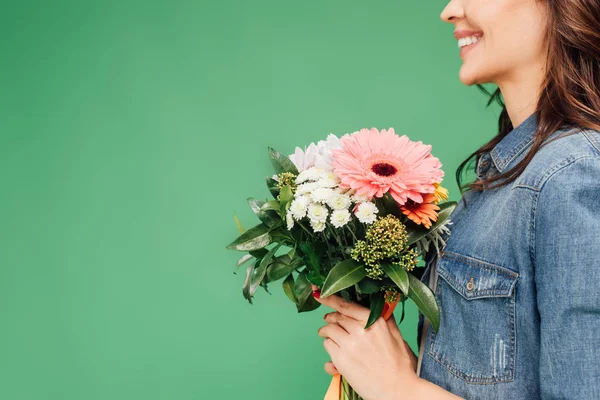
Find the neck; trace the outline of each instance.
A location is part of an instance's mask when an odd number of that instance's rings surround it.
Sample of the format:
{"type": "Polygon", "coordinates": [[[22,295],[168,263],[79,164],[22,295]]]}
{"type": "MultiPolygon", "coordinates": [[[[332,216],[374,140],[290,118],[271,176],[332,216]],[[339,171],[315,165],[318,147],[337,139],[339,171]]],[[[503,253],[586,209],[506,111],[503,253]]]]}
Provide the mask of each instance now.
{"type": "Polygon", "coordinates": [[[507,111],[513,127],[517,127],[529,116],[535,112],[538,102],[540,89],[544,78],[544,73],[543,68],[536,66],[527,71],[521,71],[520,76],[512,77],[498,82],[497,84],[502,94],[507,111]]]}

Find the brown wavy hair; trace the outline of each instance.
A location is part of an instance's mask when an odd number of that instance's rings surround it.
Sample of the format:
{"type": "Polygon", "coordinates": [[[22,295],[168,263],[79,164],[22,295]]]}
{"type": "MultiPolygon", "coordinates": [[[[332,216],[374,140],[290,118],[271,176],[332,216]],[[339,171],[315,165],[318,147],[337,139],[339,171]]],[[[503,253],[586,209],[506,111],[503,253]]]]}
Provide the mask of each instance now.
{"type": "Polygon", "coordinates": [[[567,129],[569,134],[577,133],[584,129],[600,130],[600,0],[541,0],[546,2],[548,9],[548,18],[545,35],[548,46],[546,62],[546,71],[535,111],[538,123],[538,128],[531,149],[521,161],[512,168],[503,173],[461,184],[461,175],[466,165],[475,157],[475,166],[483,152],[491,151],[497,143],[513,129],[512,123],[509,117],[499,87],[492,94],[481,84],[475,85],[489,97],[487,107],[496,102],[502,107],[498,123],[498,134],[474,152],[460,164],[456,172],[456,181],[462,194],[467,190],[480,191],[498,188],[513,182],[522,172],[542,145],[556,130],[567,129]],[[501,180],[500,184],[494,183],[501,180]]]}

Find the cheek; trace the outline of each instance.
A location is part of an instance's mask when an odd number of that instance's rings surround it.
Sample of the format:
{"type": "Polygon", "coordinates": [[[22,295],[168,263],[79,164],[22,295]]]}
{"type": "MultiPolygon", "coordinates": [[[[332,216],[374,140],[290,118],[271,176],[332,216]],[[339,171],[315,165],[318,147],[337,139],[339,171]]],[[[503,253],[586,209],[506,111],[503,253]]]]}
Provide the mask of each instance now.
{"type": "Polygon", "coordinates": [[[541,12],[536,0],[476,0],[477,9],[473,8],[474,19],[480,23],[486,40],[483,47],[490,52],[485,55],[498,61],[499,58],[510,59],[517,57],[526,58],[532,55],[537,56],[541,47],[543,24],[541,12]]]}

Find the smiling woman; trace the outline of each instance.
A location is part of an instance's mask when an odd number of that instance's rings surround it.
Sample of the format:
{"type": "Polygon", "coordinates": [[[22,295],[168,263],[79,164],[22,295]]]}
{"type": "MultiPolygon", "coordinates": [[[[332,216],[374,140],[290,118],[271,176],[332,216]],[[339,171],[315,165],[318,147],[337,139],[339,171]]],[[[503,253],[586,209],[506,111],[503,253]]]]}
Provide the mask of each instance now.
{"type": "Polygon", "coordinates": [[[497,100],[502,106],[498,135],[475,152],[459,166],[456,176],[461,189],[468,189],[450,218],[455,222],[440,258],[427,261],[428,268],[422,278],[435,292],[441,312],[440,332],[433,332],[421,316],[419,324],[420,348],[417,371],[420,377],[466,398],[504,399],[571,398],[600,398],[600,353],[590,343],[595,341],[591,333],[600,330],[599,312],[600,272],[586,268],[600,263],[600,216],[593,210],[600,187],[600,30],[600,2],[524,0],[452,0],[440,14],[443,21],[453,24],[463,64],[459,74],[461,82],[483,88],[482,83],[495,83],[498,87],[487,103],[497,100]],[[461,187],[460,176],[465,164],[475,155],[477,180],[461,187]],[[573,245],[582,246],[583,252],[572,252],[573,245]],[[561,282],[568,277],[570,284],[565,288],[561,282]]]}
{"type": "Polygon", "coordinates": [[[420,313],[418,332],[420,340],[416,371],[418,379],[414,379],[411,361],[414,355],[406,349],[400,333],[393,324],[378,323],[369,334],[353,328],[367,312],[338,298],[318,300],[338,311],[326,318],[327,327],[319,331],[333,360],[324,367],[330,374],[340,370],[366,400],[422,398],[509,399],[600,399],[600,349],[597,345],[600,322],[600,269],[589,267],[600,265],[600,215],[596,210],[600,185],[600,2],[585,0],[451,0],[441,13],[441,20],[454,25],[462,62],[459,77],[464,85],[476,85],[502,106],[498,135],[475,152],[457,168],[456,179],[463,192],[461,201],[450,216],[453,222],[442,252],[426,255],[426,270],[421,279],[435,294],[440,311],[439,330],[431,329],[430,322],[420,313]],[[461,186],[461,171],[474,155],[477,180],[461,186]],[[485,82],[498,85],[493,95],[483,88],[485,82]]]}

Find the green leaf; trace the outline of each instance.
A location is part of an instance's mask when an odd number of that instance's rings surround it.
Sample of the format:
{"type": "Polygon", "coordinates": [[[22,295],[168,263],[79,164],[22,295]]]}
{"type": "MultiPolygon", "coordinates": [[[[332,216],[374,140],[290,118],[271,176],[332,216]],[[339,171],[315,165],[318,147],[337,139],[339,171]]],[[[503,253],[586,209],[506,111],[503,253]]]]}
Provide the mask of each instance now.
{"type": "Polygon", "coordinates": [[[398,264],[391,263],[386,261],[381,263],[382,268],[389,278],[393,280],[394,282],[403,293],[407,294],[409,290],[409,282],[408,273],[398,264]]]}
{"type": "Polygon", "coordinates": [[[365,329],[369,328],[376,320],[380,317],[384,307],[385,302],[384,293],[380,291],[370,295],[370,313],[365,329]]]}
{"type": "Polygon", "coordinates": [[[310,293],[307,297],[304,302],[300,303],[297,308],[299,313],[312,311],[320,307],[321,305],[312,295],[312,289],[310,293]]]}
{"type": "Polygon", "coordinates": [[[282,284],[283,289],[287,297],[295,304],[297,303],[297,299],[294,293],[294,288],[295,284],[293,275],[289,274],[282,284]]]}
{"type": "Polygon", "coordinates": [[[434,294],[428,286],[410,274],[408,274],[409,280],[409,290],[407,294],[421,312],[430,322],[435,332],[438,330],[440,321],[440,313],[434,294]]]}
{"type": "Polygon", "coordinates": [[[245,251],[255,250],[263,248],[271,243],[271,239],[269,235],[269,227],[268,227],[261,223],[261,224],[247,230],[233,242],[226,247],[230,249],[245,251]]]}
{"type": "Polygon", "coordinates": [[[270,233],[271,240],[275,242],[277,242],[288,245],[293,245],[294,241],[292,237],[290,235],[288,230],[282,227],[278,227],[277,229],[273,229],[270,233]]]}
{"type": "Polygon", "coordinates": [[[449,201],[444,203],[436,204],[441,208],[438,212],[438,218],[432,225],[429,229],[425,228],[421,225],[418,225],[414,228],[409,229],[407,237],[408,237],[407,246],[409,246],[415,243],[427,235],[432,233],[439,229],[443,222],[444,222],[449,218],[458,203],[454,201],[449,201]]]}
{"type": "Polygon", "coordinates": [[[361,292],[365,294],[372,294],[378,292],[381,288],[383,284],[381,281],[375,280],[371,278],[366,277],[366,278],[360,281],[358,285],[361,292]]]}
{"type": "Polygon", "coordinates": [[[320,287],[324,284],[325,276],[321,272],[320,259],[320,255],[316,251],[313,245],[308,242],[304,242],[299,246],[304,254],[303,261],[309,271],[307,278],[311,283],[320,287]]]}
{"type": "Polygon", "coordinates": [[[280,190],[278,184],[278,182],[274,179],[270,177],[266,177],[266,183],[269,190],[272,196],[276,199],[279,194],[280,190]]]}
{"type": "Polygon", "coordinates": [[[247,267],[245,280],[242,287],[242,292],[244,297],[248,300],[251,305],[252,303],[252,297],[249,292],[250,290],[251,279],[254,269],[255,262],[254,262],[247,267]]]}
{"type": "Polygon", "coordinates": [[[248,261],[254,257],[250,254],[245,254],[247,255],[242,256],[238,261],[236,265],[236,267],[239,267],[244,264],[248,261]]]}
{"type": "Polygon", "coordinates": [[[252,198],[248,198],[247,200],[252,210],[259,219],[267,226],[272,226],[281,220],[281,218],[278,213],[269,209],[265,207],[267,203],[263,201],[252,198]]]}
{"type": "Polygon", "coordinates": [[[321,296],[326,297],[348,287],[357,283],[366,276],[366,272],[364,266],[358,263],[352,259],[348,259],[339,263],[333,267],[326,278],[321,291],[321,296]]]}
{"type": "Polygon", "coordinates": [[[286,264],[281,262],[274,262],[267,268],[267,272],[266,281],[271,282],[276,281],[285,277],[286,277],[294,271],[294,266],[290,264],[286,264]]]}
{"type": "Polygon", "coordinates": [[[282,187],[282,188],[278,198],[280,203],[280,214],[283,219],[286,215],[288,210],[294,197],[290,186],[286,185],[282,187]]]}
{"type": "Polygon", "coordinates": [[[400,209],[400,207],[394,198],[393,198],[389,192],[384,194],[382,198],[375,198],[375,203],[379,211],[378,215],[384,215],[391,214],[401,219],[405,216],[400,209]]]}
{"type": "Polygon", "coordinates": [[[271,200],[266,202],[265,202],[263,206],[261,207],[261,211],[265,212],[266,211],[272,210],[277,212],[278,214],[281,208],[280,203],[278,200],[271,200]]]}
{"type": "Polygon", "coordinates": [[[250,296],[253,296],[259,286],[263,280],[266,274],[267,269],[275,253],[281,245],[277,245],[272,248],[260,261],[258,267],[256,267],[254,272],[251,278],[251,282],[249,292],[250,296]]]}
{"type": "Polygon", "coordinates": [[[249,251],[249,254],[258,259],[262,259],[268,252],[269,251],[264,248],[262,248],[258,249],[249,251]]]}
{"type": "Polygon", "coordinates": [[[244,228],[234,212],[234,219],[237,227],[241,235],[242,234],[245,232],[245,228],[244,228]]]}
{"type": "Polygon", "coordinates": [[[299,313],[302,312],[312,311],[320,306],[320,304],[312,295],[312,288],[310,283],[307,278],[306,270],[302,270],[299,274],[297,279],[295,283],[294,292],[297,299],[297,309],[299,313]]]}
{"type": "Polygon", "coordinates": [[[290,159],[286,156],[269,147],[268,146],[269,155],[274,169],[277,174],[280,174],[284,172],[289,172],[298,175],[298,171],[296,167],[290,159]]]}
{"type": "Polygon", "coordinates": [[[402,301],[402,310],[401,317],[398,323],[399,325],[402,322],[405,316],[405,298],[403,298],[402,301]]]}
{"type": "Polygon", "coordinates": [[[264,288],[264,289],[268,294],[272,294],[268,289],[267,280],[265,279],[263,279],[260,284],[260,286],[264,288]]]}
{"type": "Polygon", "coordinates": [[[288,255],[290,254],[286,254],[275,258],[271,264],[268,268],[267,273],[267,279],[269,282],[278,280],[288,276],[290,274],[297,268],[302,265],[302,261],[297,258],[292,258],[288,255]]]}

